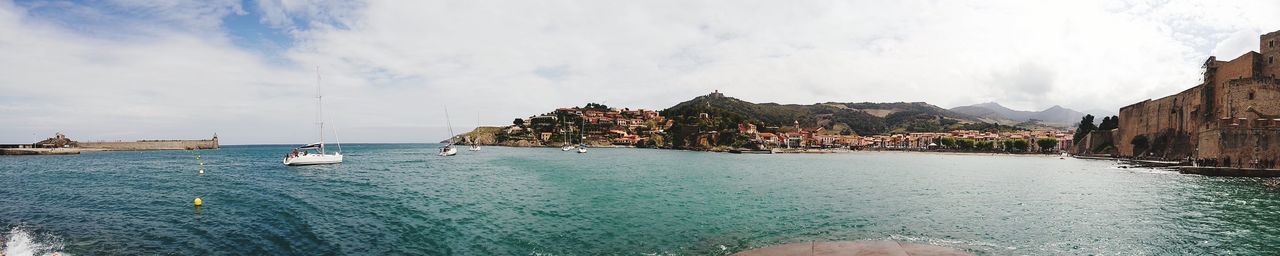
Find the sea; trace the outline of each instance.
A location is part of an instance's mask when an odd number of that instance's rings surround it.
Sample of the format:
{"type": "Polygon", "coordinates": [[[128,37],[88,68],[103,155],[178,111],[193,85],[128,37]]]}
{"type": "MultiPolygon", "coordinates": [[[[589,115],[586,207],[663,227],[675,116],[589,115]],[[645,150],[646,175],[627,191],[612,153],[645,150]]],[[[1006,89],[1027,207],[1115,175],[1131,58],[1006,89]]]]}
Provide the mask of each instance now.
{"type": "Polygon", "coordinates": [[[1280,189],[1266,186],[1267,179],[1195,176],[1157,169],[1132,168],[1113,161],[1022,155],[861,152],[830,154],[736,154],[636,148],[593,148],[584,154],[552,148],[485,147],[480,151],[461,150],[455,157],[436,156],[438,144],[345,144],[345,162],[337,165],[290,167],[280,164],[290,145],[225,146],[218,150],[178,151],[94,152],[61,156],[0,156],[0,240],[5,256],[58,255],[723,255],[766,246],[809,241],[886,240],[950,247],[983,255],[1280,255],[1280,189]],[[192,206],[198,196],[204,206],[192,206]]]}

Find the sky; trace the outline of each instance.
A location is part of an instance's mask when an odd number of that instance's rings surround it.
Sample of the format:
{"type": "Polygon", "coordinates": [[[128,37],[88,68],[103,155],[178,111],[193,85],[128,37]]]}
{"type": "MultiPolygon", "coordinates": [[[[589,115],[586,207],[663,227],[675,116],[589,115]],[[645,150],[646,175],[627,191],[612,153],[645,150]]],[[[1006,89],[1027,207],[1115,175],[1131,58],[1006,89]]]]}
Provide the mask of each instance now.
{"type": "Polygon", "coordinates": [[[1038,110],[1057,105],[1088,112],[1115,112],[1122,106],[1175,93],[1198,84],[1200,64],[1211,55],[1227,60],[1258,49],[1258,35],[1280,29],[1280,1],[741,1],[486,1],[173,0],[22,1],[0,0],[0,143],[31,143],[60,131],[77,140],[200,139],[217,134],[223,144],[301,144],[317,140],[316,88],[322,87],[327,138],[347,142],[435,142],[477,125],[509,125],[512,119],[597,101],[615,107],[661,109],[715,90],[747,101],[804,104],[820,102],[926,102],[947,108],[993,101],[1015,109],[1038,110]]]}

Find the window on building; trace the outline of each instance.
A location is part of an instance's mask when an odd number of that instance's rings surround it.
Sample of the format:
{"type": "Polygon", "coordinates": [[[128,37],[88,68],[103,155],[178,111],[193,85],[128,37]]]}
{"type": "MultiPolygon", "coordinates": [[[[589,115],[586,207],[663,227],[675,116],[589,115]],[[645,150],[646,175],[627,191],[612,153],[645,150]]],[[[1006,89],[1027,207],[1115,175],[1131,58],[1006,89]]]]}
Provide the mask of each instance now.
{"type": "Polygon", "coordinates": [[[1247,94],[1249,100],[1253,100],[1254,98],[1254,92],[1249,92],[1248,95],[1247,94]]]}

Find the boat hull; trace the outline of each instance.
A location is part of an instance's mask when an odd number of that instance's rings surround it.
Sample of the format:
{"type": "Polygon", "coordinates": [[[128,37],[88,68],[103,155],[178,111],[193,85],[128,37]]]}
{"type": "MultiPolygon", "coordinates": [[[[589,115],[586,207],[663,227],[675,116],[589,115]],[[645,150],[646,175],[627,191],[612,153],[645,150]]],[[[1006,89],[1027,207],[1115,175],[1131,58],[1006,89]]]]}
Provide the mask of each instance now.
{"type": "Polygon", "coordinates": [[[443,150],[438,153],[438,155],[443,156],[452,156],[457,154],[457,149],[455,148],[448,148],[450,149],[443,150]]]}
{"type": "Polygon", "coordinates": [[[336,164],[343,162],[343,156],[340,154],[334,154],[330,155],[326,154],[310,154],[306,155],[301,155],[294,157],[286,158],[282,161],[284,165],[291,166],[315,165],[336,164]]]}

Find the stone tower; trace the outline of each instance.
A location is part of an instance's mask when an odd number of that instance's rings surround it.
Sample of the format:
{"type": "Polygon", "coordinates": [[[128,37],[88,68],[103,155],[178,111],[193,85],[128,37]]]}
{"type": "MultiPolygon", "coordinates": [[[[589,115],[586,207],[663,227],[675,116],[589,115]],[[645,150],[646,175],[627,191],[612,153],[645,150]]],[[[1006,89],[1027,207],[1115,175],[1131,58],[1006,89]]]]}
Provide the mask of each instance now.
{"type": "Polygon", "coordinates": [[[1261,62],[1262,66],[1261,76],[1266,77],[1275,78],[1280,77],[1280,31],[1276,31],[1270,33],[1264,34],[1260,36],[1260,46],[1259,51],[1262,56],[1261,62]]]}

